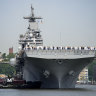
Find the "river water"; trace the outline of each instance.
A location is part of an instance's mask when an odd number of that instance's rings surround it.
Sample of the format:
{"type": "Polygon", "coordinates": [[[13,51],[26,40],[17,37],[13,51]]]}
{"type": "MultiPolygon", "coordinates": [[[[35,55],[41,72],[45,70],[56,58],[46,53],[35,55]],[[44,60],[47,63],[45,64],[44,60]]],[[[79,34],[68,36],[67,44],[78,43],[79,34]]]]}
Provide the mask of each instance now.
{"type": "Polygon", "coordinates": [[[96,96],[96,85],[76,85],[76,88],[72,89],[0,89],[0,96],[96,96]]]}

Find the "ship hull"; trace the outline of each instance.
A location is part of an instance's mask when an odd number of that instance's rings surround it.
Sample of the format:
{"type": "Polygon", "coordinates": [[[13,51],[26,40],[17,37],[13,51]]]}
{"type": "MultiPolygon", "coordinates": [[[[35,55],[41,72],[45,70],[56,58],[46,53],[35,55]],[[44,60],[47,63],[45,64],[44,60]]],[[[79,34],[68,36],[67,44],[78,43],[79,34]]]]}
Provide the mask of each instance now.
{"type": "Polygon", "coordinates": [[[38,81],[41,82],[41,87],[39,88],[74,88],[75,86],[75,84],[77,80],[77,78],[82,69],[92,62],[92,60],[95,58],[91,57],[89,58],[67,59],[49,59],[37,58],[29,57],[25,57],[25,61],[23,69],[23,78],[28,82],[34,82],[38,81]]]}

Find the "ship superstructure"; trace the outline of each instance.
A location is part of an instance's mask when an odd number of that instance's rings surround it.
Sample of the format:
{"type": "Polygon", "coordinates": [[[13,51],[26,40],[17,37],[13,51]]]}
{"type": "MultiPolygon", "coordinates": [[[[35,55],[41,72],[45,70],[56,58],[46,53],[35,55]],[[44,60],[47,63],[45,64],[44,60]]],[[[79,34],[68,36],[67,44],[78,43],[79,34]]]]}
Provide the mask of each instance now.
{"type": "Polygon", "coordinates": [[[82,69],[93,61],[95,57],[96,47],[63,47],[65,46],[59,47],[51,46],[51,47],[43,45],[43,40],[38,27],[38,22],[35,20],[39,19],[43,19],[40,17],[35,17],[34,14],[34,9],[31,5],[31,16],[28,17],[24,17],[24,19],[28,19],[29,21],[28,31],[24,34],[26,35],[20,35],[19,44],[21,45],[21,49],[19,54],[19,58],[18,56],[17,59],[20,58],[21,62],[23,59],[23,64],[20,63],[20,62],[16,65],[22,66],[19,68],[22,68],[23,79],[27,81],[25,82],[41,82],[41,84],[40,88],[74,88],[75,86],[76,81],[78,76],[82,69]]]}
{"type": "Polygon", "coordinates": [[[20,35],[20,37],[19,44],[20,44],[22,48],[29,48],[33,47],[42,46],[43,44],[43,40],[41,36],[40,31],[38,27],[38,23],[35,21],[38,19],[43,19],[40,17],[35,17],[34,14],[34,7],[33,9],[31,5],[31,16],[25,17],[24,18],[24,19],[28,19],[29,21],[28,31],[24,34],[26,35],[20,35]]]}

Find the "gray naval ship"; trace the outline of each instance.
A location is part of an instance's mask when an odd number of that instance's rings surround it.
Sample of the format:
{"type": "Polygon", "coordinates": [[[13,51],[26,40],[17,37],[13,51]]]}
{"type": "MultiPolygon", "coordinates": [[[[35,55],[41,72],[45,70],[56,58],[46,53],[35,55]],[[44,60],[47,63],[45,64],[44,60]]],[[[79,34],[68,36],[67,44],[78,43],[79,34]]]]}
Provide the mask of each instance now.
{"type": "Polygon", "coordinates": [[[79,74],[82,70],[85,67],[89,64],[94,60],[96,51],[96,47],[69,47],[59,46],[61,47],[51,46],[51,47],[43,45],[43,41],[42,37],[40,33],[41,32],[38,27],[38,19],[42,19],[43,18],[34,16],[34,9],[31,5],[31,16],[27,17],[24,17],[24,19],[28,19],[29,21],[28,31],[23,35],[20,35],[19,41],[20,47],[19,53],[16,58],[17,62],[18,63],[16,65],[20,68],[19,72],[21,72],[23,80],[26,80],[26,82],[41,82],[40,88],[74,88],[79,74]],[[18,62],[19,60],[19,64],[18,62]]]}

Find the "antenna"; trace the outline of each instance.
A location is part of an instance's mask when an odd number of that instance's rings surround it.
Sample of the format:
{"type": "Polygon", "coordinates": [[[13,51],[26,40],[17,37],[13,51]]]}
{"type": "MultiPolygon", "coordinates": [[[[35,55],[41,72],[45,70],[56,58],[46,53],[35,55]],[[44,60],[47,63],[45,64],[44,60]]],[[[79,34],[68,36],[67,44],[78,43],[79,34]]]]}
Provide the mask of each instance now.
{"type": "Polygon", "coordinates": [[[60,47],[61,45],[61,30],[60,32],[60,47]]]}
{"type": "Polygon", "coordinates": [[[34,16],[34,8],[32,7],[32,3],[31,6],[31,12],[33,18],[34,16]]]}

